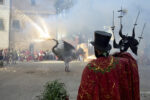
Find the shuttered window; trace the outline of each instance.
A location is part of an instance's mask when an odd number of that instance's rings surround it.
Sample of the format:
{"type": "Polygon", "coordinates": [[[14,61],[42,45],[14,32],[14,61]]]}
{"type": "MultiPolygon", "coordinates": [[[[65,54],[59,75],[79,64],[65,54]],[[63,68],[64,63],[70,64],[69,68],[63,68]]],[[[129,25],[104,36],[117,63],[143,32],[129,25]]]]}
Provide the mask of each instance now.
{"type": "Polygon", "coordinates": [[[20,28],[20,21],[18,20],[13,20],[13,23],[12,24],[13,28],[19,30],[20,28]]]}
{"type": "Polygon", "coordinates": [[[0,30],[3,31],[4,29],[4,23],[3,19],[0,19],[0,30]]]}
{"type": "Polygon", "coordinates": [[[4,0],[0,0],[0,5],[3,4],[4,4],[4,0]]]}

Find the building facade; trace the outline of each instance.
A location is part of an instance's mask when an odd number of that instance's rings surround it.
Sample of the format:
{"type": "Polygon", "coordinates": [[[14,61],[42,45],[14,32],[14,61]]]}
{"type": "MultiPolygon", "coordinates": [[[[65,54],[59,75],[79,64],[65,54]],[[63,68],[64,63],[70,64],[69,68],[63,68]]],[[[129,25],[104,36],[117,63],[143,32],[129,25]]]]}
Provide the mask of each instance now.
{"type": "MultiPolygon", "coordinates": [[[[42,33],[41,31],[45,30],[45,26],[47,26],[47,30],[43,32],[53,33],[54,37],[57,37],[57,28],[53,24],[50,26],[46,24],[50,23],[46,20],[44,20],[49,18],[49,17],[53,18],[53,16],[55,17],[65,10],[72,6],[71,1],[71,0],[28,0],[0,0],[0,48],[9,48],[20,49],[20,48],[24,49],[28,49],[31,43],[32,45],[33,43],[33,39],[38,38],[38,36],[41,32],[42,33]]],[[[48,47],[46,46],[50,44],[46,42],[44,43],[38,43],[38,47],[40,48],[44,48],[40,46],[43,46],[48,47]]]]}
{"type": "Polygon", "coordinates": [[[10,19],[9,21],[10,15],[10,0],[0,0],[0,48],[3,49],[10,47],[9,46],[9,27],[10,19]]]}
{"type": "MultiPolygon", "coordinates": [[[[21,0],[12,0],[11,16],[10,20],[11,19],[10,36],[10,42],[11,48],[20,49],[28,49],[31,43],[32,44],[34,43],[33,39],[38,38],[37,34],[38,35],[43,30],[42,27],[43,27],[41,23],[39,23],[41,19],[42,22],[44,17],[45,18],[46,18],[52,15],[55,15],[56,13],[55,6],[55,0],[21,0]]],[[[40,44],[41,46],[44,44],[37,43],[39,44],[38,47],[41,48],[43,48],[39,46],[40,44]]]]}
{"type": "MultiPolygon", "coordinates": [[[[46,49],[50,48],[50,43],[48,42],[42,42],[38,43],[34,42],[34,39],[39,38],[38,35],[43,32],[52,33],[51,35],[54,35],[54,37],[56,36],[56,32],[57,32],[56,26],[52,25],[47,25],[50,23],[46,21],[53,19],[53,15],[55,18],[58,13],[58,8],[62,10],[60,11],[59,9],[59,12],[63,11],[63,9],[67,9],[69,7],[66,7],[70,1],[70,0],[31,0],[12,0],[11,19],[10,17],[11,22],[10,31],[10,44],[11,48],[20,49],[18,48],[27,49],[30,45],[31,44],[35,44],[37,48],[48,48],[46,49]],[[47,19],[49,20],[46,20],[47,19]],[[46,28],[48,29],[45,29],[46,28]],[[49,47],[48,46],[49,44],[49,47]]],[[[52,44],[53,46],[53,43],[52,44]]]]}

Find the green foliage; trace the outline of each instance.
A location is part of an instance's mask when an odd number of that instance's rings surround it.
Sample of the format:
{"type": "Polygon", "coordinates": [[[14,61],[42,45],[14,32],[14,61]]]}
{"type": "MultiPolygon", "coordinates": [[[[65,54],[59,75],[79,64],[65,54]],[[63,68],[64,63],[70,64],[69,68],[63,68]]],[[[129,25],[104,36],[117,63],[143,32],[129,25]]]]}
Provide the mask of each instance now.
{"type": "Polygon", "coordinates": [[[47,82],[45,86],[43,87],[45,87],[43,92],[39,97],[38,95],[39,100],[69,100],[66,89],[63,87],[65,87],[64,83],[57,82],[59,81],[57,80],[51,82],[47,82]]]}

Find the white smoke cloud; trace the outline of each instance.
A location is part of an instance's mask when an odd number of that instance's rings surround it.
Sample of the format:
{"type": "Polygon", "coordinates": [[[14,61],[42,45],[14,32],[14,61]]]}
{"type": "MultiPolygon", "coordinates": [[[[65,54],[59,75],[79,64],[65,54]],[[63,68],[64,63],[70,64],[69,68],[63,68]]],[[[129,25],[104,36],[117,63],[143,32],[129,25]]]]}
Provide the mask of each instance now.
{"type": "MultiPolygon", "coordinates": [[[[112,12],[114,9],[115,13],[115,17],[116,33],[118,32],[119,28],[119,19],[116,17],[119,16],[119,13],[117,13],[117,10],[119,10],[121,5],[121,0],[114,0],[113,2],[109,0],[101,1],[103,0],[77,0],[77,1],[73,8],[70,9],[68,13],[58,15],[60,16],[58,18],[58,16],[54,18],[55,22],[54,20],[53,25],[55,24],[56,26],[65,28],[69,35],[69,33],[77,34],[77,33],[81,32],[81,34],[88,34],[93,35],[94,31],[97,30],[106,30],[102,27],[107,26],[111,26],[112,24],[112,12]]],[[[134,22],[136,17],[139,10],[141,11],[141,14],[139,18],[138,23],[137,29],[136,30],[139,35],[143,24],[148,21],[148,17],[146,13],[145,14],[145,10],[142,9],[149,9],[145,7],[142,7],[146,5],[140,2],[143,2],[140,0],[133,0],[129,1],[124,1],[123,7],[127,9],[128,11],[127,15],[124,16],[123,21],[123,31],[126,33],[124,34],[128,33],[131,35],[134,22]]],[[[51,17],[48,20],[52,22],[51,17]]]]}
{"type": "MultiPolygon", "coordinates": [[[[47,23],[48,27],[49,25],[50,30],[54,30],[49,34],[58,34],[56,33],[62,34],[66,34],[62,36],[65,36],[70,35],[70,36],[82,34],[86,37],[87,41],[89,37],[90,41],[94,35],[94,31],[99,30],[109,31],[110,33],[110,28],[108,28],[104,29],[104,26],[108,26],[111,27],[112,23],[112,15],[113,9],[115,12],[115,27],[116,25],[115,32],[115,36],[118,43],[120,39],[120,38],[118,34],[119,30],[119,25],[120,27],[118,16],[120,15],[117,11],[121,8],[121,4],[123,8],[127,9],[128,12],[127,13],[123,18],[123,34],[127,34],[130,35],[132,34],[132,30],[138,11],[142,12],[141,13],[138,20],[138,24],[136,28],[136,37],[137,39],[139,35],[140,36],[142,29],[144,23],[146,22],[147,24],[146,29],[145,27],[143,38],[144,36],[144,40],[142,40],[140,45],[139,47],[140,49],[138,50],[143,50],[145,46],[142,45],[146,45],[150,46],[149,42],[147,42],[149,38],[150,35],[148,33],[150,19],[149,15],[150,13],[150,9],[149,7],[150,1],[148,0],[143,1],[143,0],[117,0],[75,0],[74,6],[68,10],[64,10],[61,14],[57,15],[50,16],[47,18],[42,17],[47,23]]],[[[48,6],[48,4],[44,5],[47,6],[48,6]]],[[[44,2],[43,0],[41,1],[44,2]]]]}

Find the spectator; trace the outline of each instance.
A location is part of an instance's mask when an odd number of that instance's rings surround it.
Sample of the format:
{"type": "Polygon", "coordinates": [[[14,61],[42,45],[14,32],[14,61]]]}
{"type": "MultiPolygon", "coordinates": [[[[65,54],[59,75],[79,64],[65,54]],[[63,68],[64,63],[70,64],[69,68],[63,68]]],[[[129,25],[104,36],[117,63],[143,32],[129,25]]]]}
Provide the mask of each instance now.
{"type": "Polygon", "coordinates": [[[131,64],[127,58],[123,57],[117,57],[109,55],[110,49],[111,51],[111,46],[109,43],[111,36],[111,34],[106,32],[100,31],[96,31],[95,34],[95,41],[93,42],[91,42],[94,47],[96,59],[88,63],[84,70],[83,71],[80,87],[79,87],[77,100],[140,100],[139,89],[139,79],[138,72],[136,69],[137,65],[134,65],[135,69],[130,66],[131,64]],[[134,70],[134,72],[129,70],[132,69],[134,70]],[[134,81],[133,79],[134,76],[134,81]]]}

